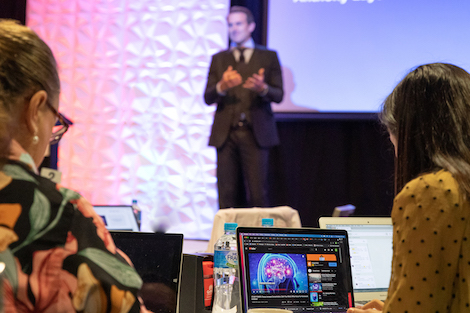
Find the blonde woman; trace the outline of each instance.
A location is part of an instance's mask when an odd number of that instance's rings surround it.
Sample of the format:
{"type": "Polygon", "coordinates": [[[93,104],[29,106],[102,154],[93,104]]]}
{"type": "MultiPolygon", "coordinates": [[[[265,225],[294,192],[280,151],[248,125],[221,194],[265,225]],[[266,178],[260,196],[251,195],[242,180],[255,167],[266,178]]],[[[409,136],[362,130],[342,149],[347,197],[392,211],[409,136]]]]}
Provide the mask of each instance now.
{"type": "Polygon", "coordinates": [[[100,217],[94,212],[90,203],[75,192],[58,185],[38,175],[37,168],[42,161],[48,144],[59,141],[68,126],[58,111],[60,83],[55,59],[49,47],[30,29],[11,21],[0,20],[0,164],[1,168],[0,177],[0,260],[5,266],[3,273],[3,311],[11,312],[137,312],[142,309],[137,295],[143,281],[126,260],[126,256],[117,250],[100,217]],[[57,121],[62,125],[53,132],[53,128],[57,121]]]}

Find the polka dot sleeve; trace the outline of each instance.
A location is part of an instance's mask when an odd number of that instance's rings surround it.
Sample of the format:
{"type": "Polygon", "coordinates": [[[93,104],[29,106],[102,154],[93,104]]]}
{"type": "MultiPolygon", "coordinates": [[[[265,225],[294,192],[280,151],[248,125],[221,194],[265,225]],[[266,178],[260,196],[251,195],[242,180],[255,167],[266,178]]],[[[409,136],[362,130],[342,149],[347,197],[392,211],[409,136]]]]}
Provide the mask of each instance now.
{"type": "Polygon", "coordinates": [[[388,295],[383,312],[459,312],[470,311],[469,304],[469,298],[470,260],[469,207],[468,202],[463,200],[457,184],[449,172],[441,171],[421,176],[408,183],[395,199],[391,217],[394,225],[392,273],[388,295]]]}

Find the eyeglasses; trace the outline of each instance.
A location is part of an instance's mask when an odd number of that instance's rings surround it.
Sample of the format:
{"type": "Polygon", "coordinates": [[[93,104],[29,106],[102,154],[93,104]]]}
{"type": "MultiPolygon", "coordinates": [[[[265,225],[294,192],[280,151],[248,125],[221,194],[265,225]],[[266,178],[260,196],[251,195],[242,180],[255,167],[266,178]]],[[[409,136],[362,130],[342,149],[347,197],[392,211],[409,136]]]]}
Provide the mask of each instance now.
{"type": "Polygon", "coordinates": [[[51,135],[50,142],[51,145],[56,144],[60,141],[62,137],[67,131],[69,127],[69,125],[63,115],[60,113],[47,101],[46,103],[52,112],[53,112],[57,119],[55,126],[53,127],[53,131],[51,135]]]}

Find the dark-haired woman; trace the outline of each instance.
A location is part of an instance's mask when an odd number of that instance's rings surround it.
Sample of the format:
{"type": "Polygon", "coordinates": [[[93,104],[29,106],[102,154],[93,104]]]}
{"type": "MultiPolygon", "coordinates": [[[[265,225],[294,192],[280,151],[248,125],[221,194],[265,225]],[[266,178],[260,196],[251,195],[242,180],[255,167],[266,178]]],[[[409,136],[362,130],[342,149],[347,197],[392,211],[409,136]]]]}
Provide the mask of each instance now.
{"type": "Polygon", "coordinates": [[[395,175],[396,196],[393,203],[392,218],[394,227],[392,273],[386,303],[375,300],[360,308],[350,308],[348,312],[408,312],[470,312],[470,106],[470,75],[463,69],[450,64],[435,63],[420,66],[408,74],[397,86],[384,102],[381,119],[390,134],[391,140],[395,147],[396,160],[395,175]]]}

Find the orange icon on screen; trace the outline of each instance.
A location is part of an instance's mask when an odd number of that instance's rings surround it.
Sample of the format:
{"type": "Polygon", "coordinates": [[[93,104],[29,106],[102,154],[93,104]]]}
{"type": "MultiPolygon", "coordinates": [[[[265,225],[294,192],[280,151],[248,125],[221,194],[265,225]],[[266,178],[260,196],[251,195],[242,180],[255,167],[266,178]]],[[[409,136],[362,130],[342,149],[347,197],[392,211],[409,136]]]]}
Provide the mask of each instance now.
{"type": "Polygon", "coordinates": [[[310,261],[337,261],[336,255],[334,254],[307,254],[307,260],[310,261]]]}

